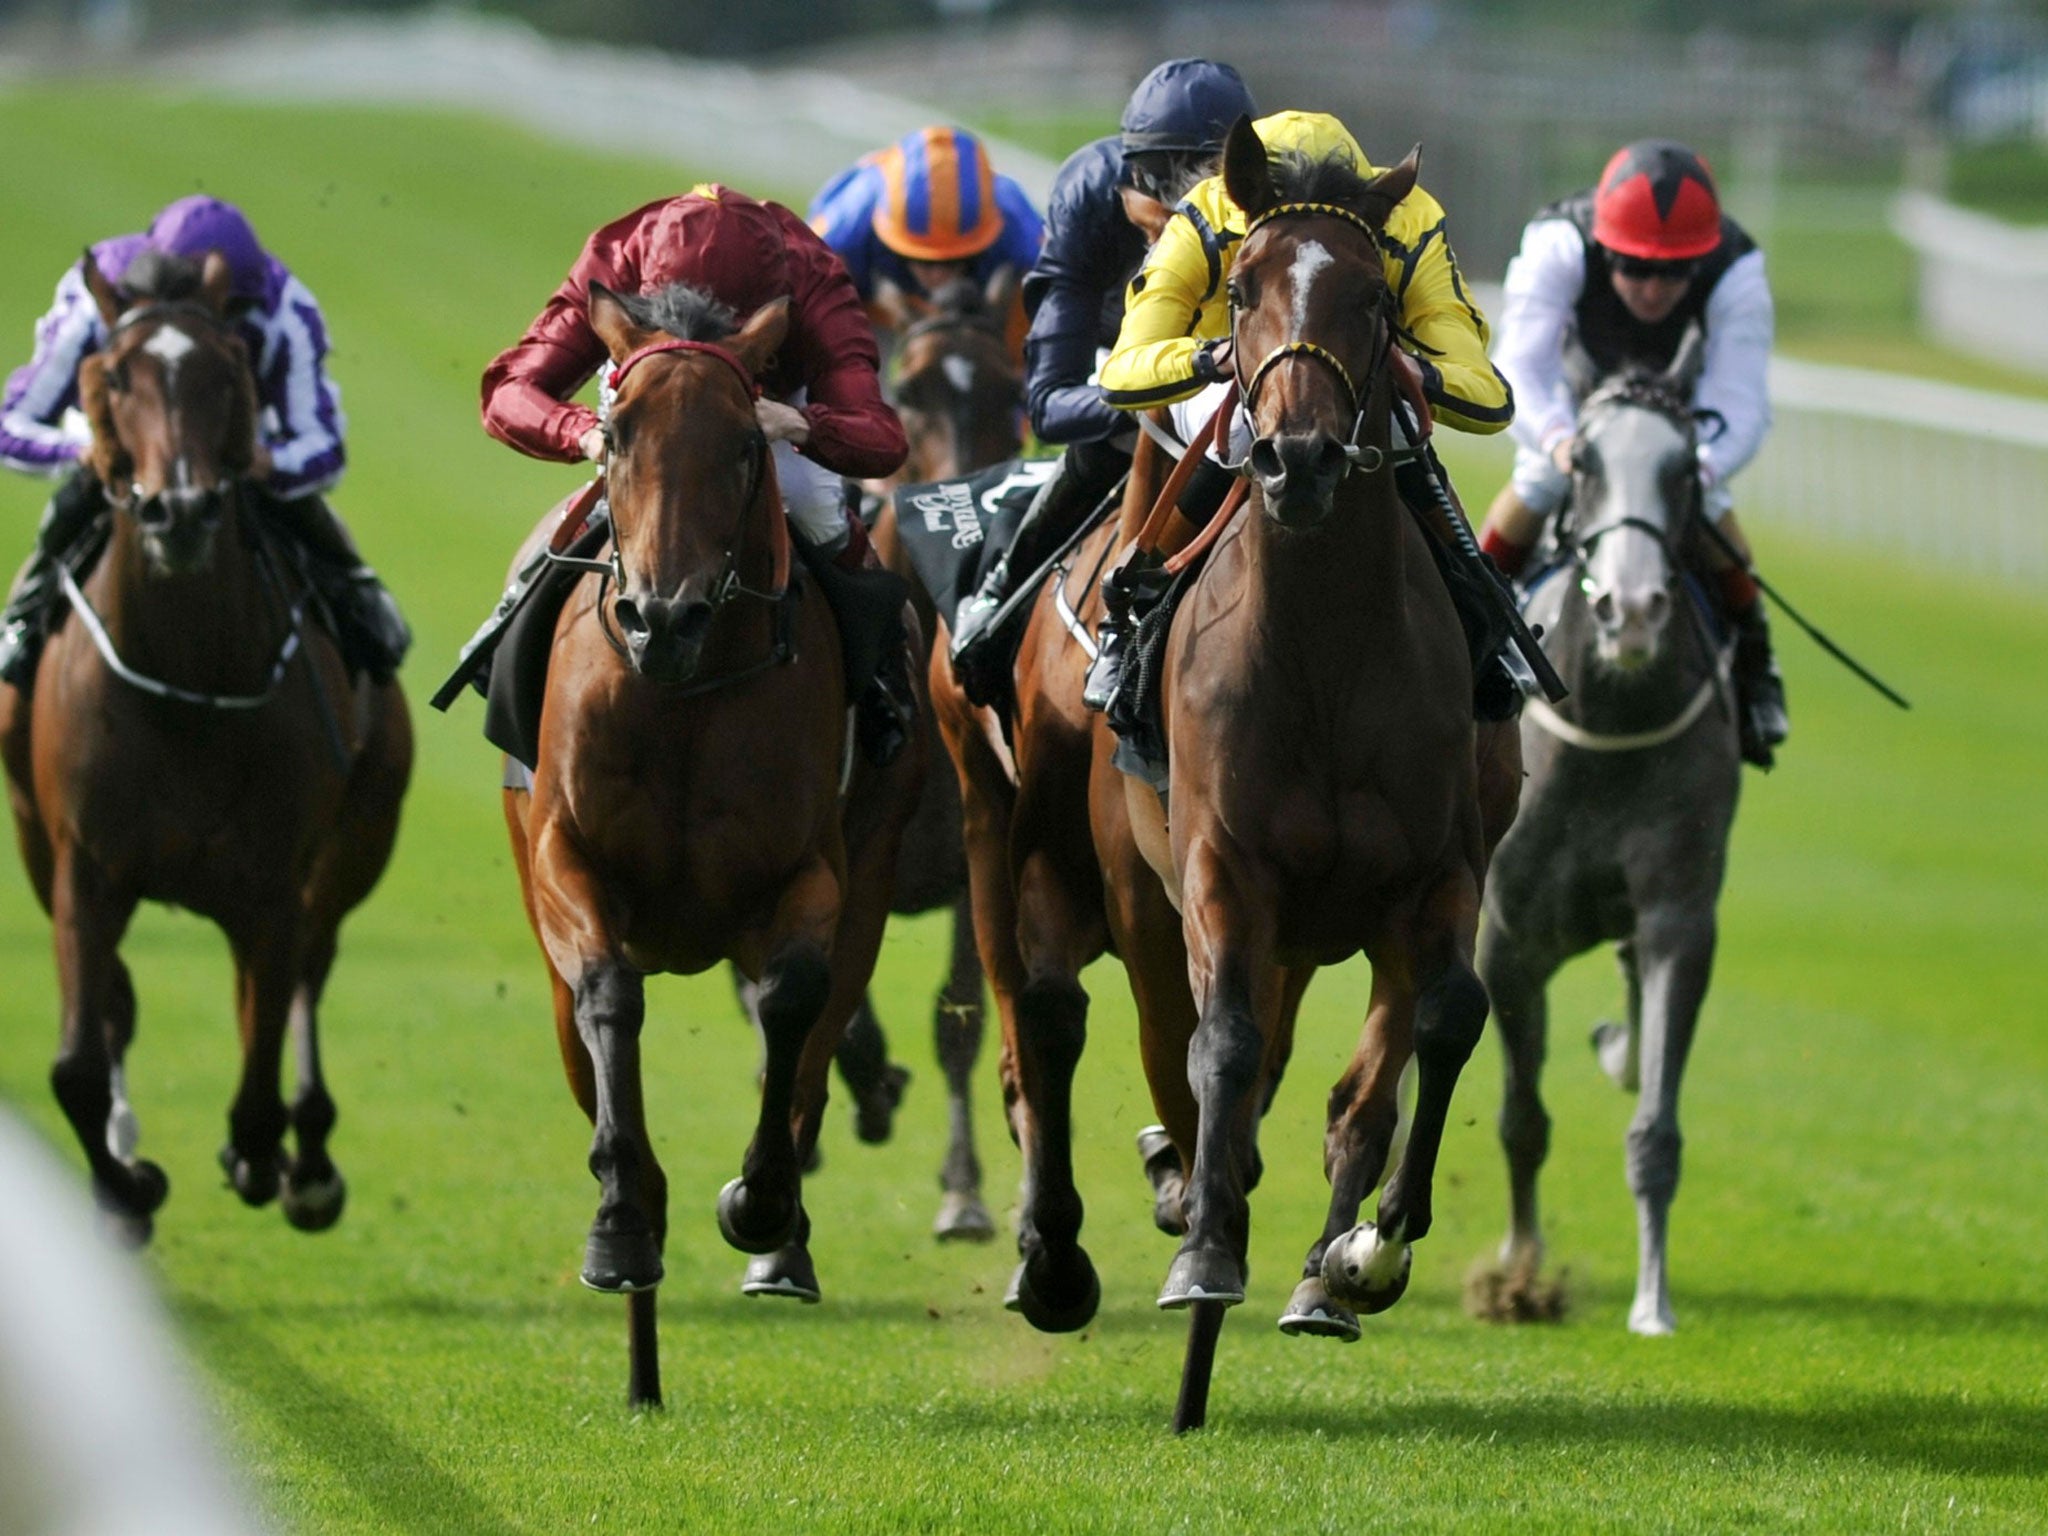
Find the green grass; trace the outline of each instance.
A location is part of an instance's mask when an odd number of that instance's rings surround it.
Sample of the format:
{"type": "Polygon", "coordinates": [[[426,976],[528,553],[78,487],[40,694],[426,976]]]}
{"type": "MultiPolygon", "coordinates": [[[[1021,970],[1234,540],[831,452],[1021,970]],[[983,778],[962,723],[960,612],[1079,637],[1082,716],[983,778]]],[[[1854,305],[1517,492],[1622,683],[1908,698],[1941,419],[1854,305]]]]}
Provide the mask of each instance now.
{"type": "MultiPolygon", "coordinates": [[[[558,1077],[541,965],[520,913],[475,706],[419,719],[420,762],[393,871],[348,930],[325,1016],[351,1210],[334,1233],[309,1239],[224,1193],[212,1163],[236,1067],[224,945],[194,918],[144,911],[126,947],[143,1002],[131,1076],[149,1150],[174,1180],[148,1262],[217,1401],[221,1436],[249,1485],[285,1526],[310,1533],[745,1530],[2033,1530],[2048,1522],[2048,1327],[2039,1146],[2048,1106],[2048,1037],[2036,999],[2048,825],[2039,801],[2048,732],[2027,661],[2048,647],[2039,604],[1773,537],[1766,508],[1746,520],[1778,578],[1918,706],[1901,717],[1780,625],[1797,731],[1779,773],[1745,783],[1716,976],[1686,1092],[1688,1161],[1671,1250],[1681,1334],[1658,1344],[1624,1334],[1635,1252],[1620,1144],[1630,1105],[1593,1071],[1580,1031],[1617,1001],[1610,962],[1592,957],[1558,982],[1547,1217],[1577,1303],[1564,1326],[1512,1332],[1465,1319],[1459,1281],[1504,1227],[1494,1046],[1483,1044],[1459,1096],[1410,1296],[1351,1349],[1283,1339],[1271,1326],[1321,1214],[1319,1107],[1363,1012],[1366,976],[1349,966],[1313,989],[1290,1079],[1263,1136],[1270,1178],[1255,1200],[1252,1297],[1224,1333],[1210,1432],[1177,1443],[1165,1433],[1183,1326],[1150,1304],[1171,1247],[1153,1231],[1129,1136],[1149,1116],[1121,977],[1101,966],[1077,1102],[1079,1172],[1106,1301],[1085,1335],[1042,1339],[998,1306],[1011,1256],[930,1242],[942,1113],[924,1018],[945,949],[936,920],[893,929],[876,991],[916,1080],[891,1147],[861,1148],[835,1115],[810,1195],[825,1306],[743,1302],[710,1210],[747,1137],[755,1049],[718,976],[656,984],[647,1041],[650,1114],[672,1182],[664,1415],[625,1413],[622,1308],[574,1282],[596,1188],[582,1165],[588,1135],[558,1077]]],[[[197,182],[241,201],[327,304],[353,429],[343,508],[408,604],[421,636],[410,690],[422,696],[495,593],[508,550],[570,477],[489,444],[474,422],[478,371],[529,319],[595,223],[694,178],[685,170],[576,155],[461,117],[163,103],[102,89],[3,97],[0,335],[22,345],[58,271],[83,240],[130,226],[197,182]]],[[[76,1159],[45,1087],[55,1008],[47,929],[18,875],[0,875],[0,1094],[76,1159]]],[[[1000,1134],[991,1054],[978,1098],[991,1195],[1007,1202],[1018,1160],[1000,1134]]],[[[25,549],[39,489],[0,485],[0,515],[25,549]]]]}
{"type": "Polygon", "coordinates": [[[1956,201],[2018,224],[2048,224],[2048,154],[2039,143],[2020,140],[1978,145],[1955,144],[1947,154],[1947,194],[1956,201]]]}

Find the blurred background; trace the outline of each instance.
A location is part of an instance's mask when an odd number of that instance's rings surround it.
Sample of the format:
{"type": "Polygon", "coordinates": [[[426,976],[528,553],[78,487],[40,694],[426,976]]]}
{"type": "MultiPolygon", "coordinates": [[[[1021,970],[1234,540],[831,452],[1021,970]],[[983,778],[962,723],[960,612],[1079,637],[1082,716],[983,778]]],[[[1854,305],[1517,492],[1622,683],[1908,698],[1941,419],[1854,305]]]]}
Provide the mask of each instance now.
{"type": "MultiPolygon", "coordinates": [[[[1493,1528],[1510,1498],[1551,1528],[1893,1529],[1905,1510],[1989,1511],[1996,1529],[2040,1530],[2048,1404],[2038,1154],[2048,1089],[2037,958],[2048,951],[2048,724],[2039,677],[2048,631],[2048,5],[1892,0],[1417,0],[1347,4],[1041,4],[1020,0],[510,0],[467,8],[261,0],[0,0],[0,368],[24,361],[53,284],[79,251],[197,188],[234,200],[325,306],[349,419],[350,468],[335,500],[409,611],[418,766],[392,870],[348,927],[324,1014],[350,1215],[329,1235],[305,1238],[223,1192],[213,1160],[237,1066],[225,945],[200,919],[146,909],[125,944],[141,1004],[130,1091],[173,1192],[145,1261],[217,1407],[213,1426],[262,1504],[299,1529],[458,1531],[789,1528],[791,1492],[858,1530],[1048,1528],[1044,1489],[1068,1489],[1066,1529],[1166,1529],[1192,1489],[1229,1529],[1344,1528],[1359,1507],[1436,1510],[1442,1528],[1493,1528]],[[1091,1044],[1076,1087],[1077,1164],[1106,1305],[1094,1340],[1041,1340],[999,1309],[1010,1245],[940,1249],[927,1236],[945,1119],[927,1019],[950,944],[938,917],[892,927],[875,996],[914,1082],[888,1148],[859,1147],[835,1108],[811,1200],[828,1305],[793,1315],[742,1301],[709,1213],[751,1127],[756,1049],[718,972],[650,989],[649,1114],[671,1183],[668,1308],[677,1412],[649,1427],[612,1411],[623,1371],[619,1315],[574,1279],[592,1202],[587,1128],[560,1084],[544,974],[520,910],[476,704],[432,716],[422,702],[496,597],[518,538],[580,475],[506,452],[477,425],[478,374],[553,291],[591,228],[711,177],[802,207],[831,173],[920,123],[953,118],[988,134],[995,164],[1042,198],[1063,155],[1113,128],[1130,86],[1159,59],[1192,53],[1236,63],[1262,105],[1335,111],[1382,163],[1417,143],[1467,274],[1487,291],[1536,207],[1591,183],[1616,146],[1652,133],[1694,142],[1766,252],[1778,313],[1774,433],[1735,489],[1764,571],[1916,706],[1901,716],[1780,623],[1795,734],[1770,777],[1745,776],[1714,983],[1687,1083],[1687,1182],[1672,1223],[1680,1344],[1645,1351],[1623,1333],[1636,1256],[1620,1146],[1631,1104],[1591,1067],[1583,1028],[1621,1001],[1611,959],[1588,956],[1553,987],[1551,1243],[1578,1301],[1567,1328],[1510,1334],[1462,1316],[1460,1276],[1502,1233],[1498,1050],[1481,1044],[1446,1136],[1439,1209],[1408,1299],[1340,1362],[1281,1338],[1270,1323],[1321,1217],[1322,1096],[1348,1056],[1368,990],[1362,961],[1318,977],[1265,1139],[1252,1265],[1260,1293],[1227,1335],[1231,1430],[1213,1462],[1159,1454],[1181,1326],[1151,1306],[1166,1259],[1129,1139],[1150,1113],[1115,962],[1091,970],[1091,1044]]],[[[48,925],[11,855],[0,857],[0,1099],[79,1167],[47,1086],[58,1017],[48,925]]],[[[1016,1187],[989,1045],[975,1087],[991,1205],[1016,1187]]],[[[0,569],[25,556],[47,484],[0,477],[0,569]]],[[[1501,437],[1444,445],[1469,505],[1490,500],[1509,457],[1501,437]]]]}

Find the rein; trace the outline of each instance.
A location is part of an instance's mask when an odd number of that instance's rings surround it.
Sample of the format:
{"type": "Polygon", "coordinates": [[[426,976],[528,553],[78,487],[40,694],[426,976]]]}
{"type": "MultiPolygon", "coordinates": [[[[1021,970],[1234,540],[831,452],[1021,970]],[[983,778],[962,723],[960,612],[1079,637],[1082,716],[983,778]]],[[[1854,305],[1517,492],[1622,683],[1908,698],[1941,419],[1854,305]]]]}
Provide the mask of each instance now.
{"type": "Polygon", "coordinates": [[[220,711],[250,711],[268,704],[281,688],[286,671],[303,644],[303,617],[309,588],[302,586],[287,614],[287,631],[264,687],[257,693],[236,695],[207,693],[181,687],[137,671],[121,658],[101,618],[76,579],[67,561],[56,562],[61,587],[106,666],[113,674],[136,689],[151,696],[220,711]]]}

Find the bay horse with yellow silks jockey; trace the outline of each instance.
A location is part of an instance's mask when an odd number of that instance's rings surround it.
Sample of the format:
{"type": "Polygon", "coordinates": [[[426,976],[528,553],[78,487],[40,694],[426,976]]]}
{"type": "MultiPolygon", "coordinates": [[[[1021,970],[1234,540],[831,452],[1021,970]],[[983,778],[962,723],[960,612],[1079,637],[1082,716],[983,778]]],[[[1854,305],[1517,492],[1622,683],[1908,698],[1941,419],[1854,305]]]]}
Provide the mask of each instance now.
{"type": "Polygon", "coordinates": [[[146,1241],[169,1184],[159,1165],[135,1156],[138,1127],[126,1093],[124,1059],[136,1027],[136,994],[118,947],[140,902],[167,901],[209,918],[226,932],[233,952],[243,1068],[220,1161],[239,1197],[257,1207],[278,1197],[292,1226],[317,1232],[339,1220],[346,1189],[326,1147],[337,1113],[322,1076],[316,1018],[344,918],[378,882],[394,842],[413,749],[401,688],[350,674],[330,633],[313,621],[315,601],[291,543],[266,526],[242,488],[256,451],[256,398],[248,353],[225,314],[232,278],[218,252],[201,267],[149,252],[127,274],[130,304],[86,257],[84,273],[110,338],[80,369],[81,405],[94,430],[87,466],[106,489],[112,516],[105,550],[89,574],[61,571],[69,607],[42,654],[30,693],[0,684],[0,741],[18,839],[35,893],[53,920],[62,1004],[60,1049],[51,1083],[84,1151],[98,1202],[129,1240],[146,1241]],[[288,1108],[278,1093],[288,1033],[296,1059],[297,1092],[288,1108]]]}
{"type": "MultiPolygon", "coordinates": [[[[1373,964],[1372,999],[1356,1054],[1331,1093],[1324,1162],[1331,1205],[1280,1323],[1288,1333],[1357,1338],[1357,1314],[1390,1307],[1407,1286],[1411,1245],[1430,1229],[1433,1170],[1453,1086],[1483,1026],[1487,1001],[1470,964],[1487,854],[1513,817],[1520,768],[1515,725],[1474,726],[1471,653],[1425,535],[1394,487],[1391,384],[1385,364],[1391,306],[1376,239],[1387,214],[1415,183],[1413,158],[1368,183],[1340,164],[1271,165],[1249,123],[1239,123],[1226,150],[1227,189],[1251,221],[1233,273],[1234,355],[1253,435],[1246,506],[1189,572],[1165,650],[1161,707],[1170,752],[1166,795],[1116,769],[1112,734],[1080,710],[1082,648],[1069,642],[1100,612],[1095,580],[1120,534],[1107,529],[1078,548],[1034,611],[1019,663],[1015,792],[1006,806],[1015,948],[990,974],[1014,993],[1018,1125],[1027,1163],[1014,1303],[1039,1328],[1082,1327],[1100,1291],[1085,1250],[1070,1155],[1070,1082],[1086,1033],[1079,969],[1108,945],[1124,958],[1138,1006],[1146,1077],[1186,1180],[1173,1223],[1184,1232],[1158,1304],[1193,1311],[1176,1428],[1201,1425],[1222,1313],[1245,1297],[1250,1191],[1261,1173],[1255,1133],[1290,1051],[1294,1014],[1313,969],[1365,952],[1373,964]],[[1399,1119],[1399,1080],[1412,1058],[1419,1072],[1413,1129],[1371,1223],[1357,1212],[1386,1171],[1399,1119]],[[1314,241],[1320,260],[1295,260],[1314,241]]],[[[1142,443],[1120,533],[1128,537],[1156,486],[1158,458],[1142,443]]]]}
{"type": "Polygon", "coordinates": [[[838,628],[819,581],[796,576],[772,458],[755,416],[756,378],[787,333],[789,300],[767,303],[729,336],[711,304],[633,301],[591,285],[590,321],[612,357],[606,479],[613,537],[610,558],[596,560],[557,618],[531,788],[508,787],[503,802],[526,905],[552,979],[558,1039],[571,1090],[596,1128],[589,1163],[602,1188],[581,1271],[586,1286],[631,1296],[632,1401],[660,1401],[652,1290],[663,1278],[667,1187],[644,1122],[638,1045],[649,973],[701,971],[726,959],[756,986],[766,1049],[759,1117],[741,1169],[717,1201],[720,1232],[777,1277],[762,1284],[815,1291],[799,1172],[817,1137],[833,1051],[871,976],[886,920],[898,842],[919,790],[925,757],[915,743],[884,769],[853,752],[838,628]],[[702,321],[664,333],[656,317],[694,314],[702,321]]]}

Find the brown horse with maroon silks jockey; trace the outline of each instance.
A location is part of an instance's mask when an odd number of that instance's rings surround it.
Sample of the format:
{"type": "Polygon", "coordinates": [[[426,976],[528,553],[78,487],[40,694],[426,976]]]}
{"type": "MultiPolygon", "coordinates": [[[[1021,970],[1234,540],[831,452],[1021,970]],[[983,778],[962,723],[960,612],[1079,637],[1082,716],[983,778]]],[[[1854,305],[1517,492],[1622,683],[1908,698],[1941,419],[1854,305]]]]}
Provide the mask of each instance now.
{"type": "Polygon", "coordinates": [[[69,609],[51,636],[28,695],[0,683],[0,743],[20,847],[39,901],[52,916],[62,999],[61,1045],[51,1082],[89,1162],[96,1198],[130,1241],[146,1241],[169,1183],[157,1164],[139,1158],[122,1063],[136,1027],[136,996],[118,947],[139,903],[164,900],[210,918],[226,932],[233,952],[243,1068],[220,1160],[239,1196],[253,1206],[278,1198],[295,1228],[322,1231],[341,1216],[346,1188],[326,1149],[337,1112],[320,1074],[316,1015],[344,916],[376,885],[392,849],[413,752],[408,715],[398,684],[352,679],[330,634],[310,621],[308,589],[286,542],[264,529],[240,491],[257,443],[251,360],[224,315],[230,273],[217,254],[200,269],[151,255],[128,279],[147,293],[130,305],[86,257],[85,275],[111,337],[81,368],[81,404],[94,429],[89,464],[113,507],[107,549],[82,582],[67,571],[69,609]],[[296,1052],[297,1093],[288,1109],[278,1093],[287,1032],[296,1052]]]}
{"type": "MultiPolygon", "coordinates": [[[[1011,907],[987,920],[1015,943],[986,961],[1015,1030],[1017,1126],[1027,1160],[1014,1305],[1040,1329],[1078,1329],[1094,1314],[1100,1287],[1079,1237],[1082,1213],[1070,1160],[1070,1083],[1086,1036],[1081,967],[1111,945],[1124,958],[1141,1018],[1141,1051],[1157,1110],[1180,1156],[1186,1185],[1170,1224],[1184,1233],[1158,1304],[1192,1311],[1176,1429],[1202,1424],[1223,1310],[1245,1298],[1250,1192],[1261,1174],[1256,1129],[1289,1056],[1295,1010],[1314,968],[1364,952],[1373,964],[1372,999],[1354,1059],[1331,1092],[1324,1164],[1332,1189],[1328,1216],[1280,1322],[1286,1332],[1355,1340],[1358,1314],[1390,1307],[1407,1285],[1410,1245],[1429,1229],[1431,1179],[1452,1089],[1483,1025],[1487,1002],[1470,963],[1487,855],[1513,817],[1520,775],[1516,726],[1474,727],[1470,657],[1443,578],[1393,483],[1387,317],[1393,312],[1375,238],[1387,214],[1415,183],[1412,159],[1367,183],[1345,166],[1271,166],[1249,123],[1236,125],[1225,156],[1229,190],[1251,221],[1233,273],[1234,352],[1253,436],[1246,511],[1220,535],[1180,605],[1165,650],[1162,708],[1171,757],[1166,797],[1111,766],[1112,735],[1079,705],[1087,621],[1100,611],[1095,583],[1119,534],[1089,539],[1034,613],[1019,663],[1014,788],[970,778],[970,828],[978,799],[1006,814],[1011,907]],[[1412,1058],[1419,1072],[1413,1130],[1372,1222],[1355,1225],[1359,1207],[1385,1174],[1399,1123],[1399,1080],[1412,1058]]],[[[1133,534],[1159,478],[1160,459],[1141,443],[1120,536],[1133,534]]]]}
{"type": "Polygon", "coordinates": [[[632,1401],[659,1402],[652,1289],[662,1280],[667,1187],[644,1123],[638,1042],[648,973],[701,971],[726,959],[755,984],[766,1049],[759,1118],[741,1170],[717,1201],[726,1241],[757,1258],[748,1275],[755,1288],[816,1297],[799,1173],[818,1133],[833,1052],[869,980],[881,941],[901,832],[918,795],[926,757],[915,741],[886,769],[871,768],[852,747],[837,625],[817,582],[791,580],[791,548],[770,453],[754,416],[755,377],[786,335],[788,300],[767,304],[729,337],[708,317],[701,335],[672,337],[636,321],[621,299],[593,284],[590,319],[614,358],[606,460],[614,555],[573,592],[557,622],[531,790],[507,789],[504,806],[526,905],[553,982],[558,1039],[572,1092],[596,1128],[589,1163],[602,1188],[581,1274],[592,1289],[631,1294],[632,1401]]]}

